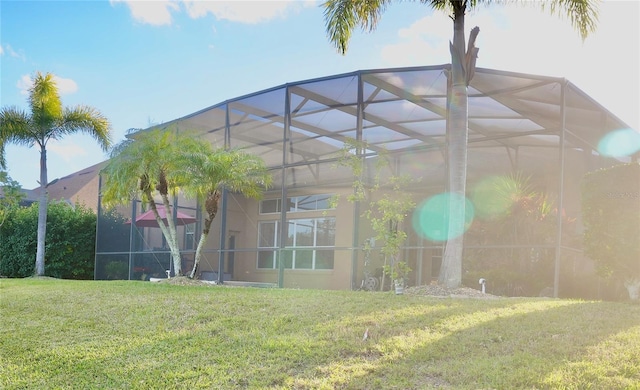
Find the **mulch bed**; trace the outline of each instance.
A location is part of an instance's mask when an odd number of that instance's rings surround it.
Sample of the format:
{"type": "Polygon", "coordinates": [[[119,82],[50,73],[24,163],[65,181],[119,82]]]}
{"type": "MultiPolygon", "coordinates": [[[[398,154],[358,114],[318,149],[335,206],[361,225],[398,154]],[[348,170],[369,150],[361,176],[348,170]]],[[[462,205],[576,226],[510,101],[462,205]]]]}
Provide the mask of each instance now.
{"type": "MultiPolygon", "coordinates": [[[[433,284],[405,288],[404,293],[408,295],[416,295],[445,298],[462,298],[485,299],[496,299],[500,297],[490,294],[483,294],[480,290],[471,288],[464,287],[453,289],[449,289],[443,286],[434,284],[433,284]]],[[[191,279],[185,276],[181,276],[163,280],[159,283],[167,283],[172,285],[197,286],[216,286],[213,283],[195,279],[191,279]]]]}
{"type": "Polygon", "coordinates": [[[480,290],[464,287],[454,289],[450,289],[440,285],[434,284],[418,286],[405,288],[405,294],[416,295],[445,298],[462,298],[485,299],[496,299],[500,297],[489,294],[483,294],[480,290]]]}

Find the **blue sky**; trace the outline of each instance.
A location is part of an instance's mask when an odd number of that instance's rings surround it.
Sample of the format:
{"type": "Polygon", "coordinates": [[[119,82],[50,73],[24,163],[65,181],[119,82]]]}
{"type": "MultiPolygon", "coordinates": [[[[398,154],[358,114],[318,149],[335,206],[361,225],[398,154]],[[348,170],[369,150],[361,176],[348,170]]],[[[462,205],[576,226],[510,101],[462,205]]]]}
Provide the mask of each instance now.
{"type": "MultiPolygon", "coordinates": [[[[28,108],[26,91],[35,70],[57,74],[63,105],[86,104],[97,108],[112,121],[115,142],[122,140],[127,130],[175,119],[228,99],[286,83],[358,70],[449,63],[448,41],[452,35],[452,24],[447,16],[419,3],[398,2],[389,6],[375,33],[355,33],[346,56],[339,55],[326,38],[322,9],[313,1],[109,1],[22,1],[0,0],[0,105],[28,108]]],[[[607,1],[601,4],[599,29],[583,43],[567,20],[541,11],[536,7],[494,5],[480,8],[467,17],[467,30],[477,25],[481,30],[476,44],[480,49],[477,65],[481,67],[567,78],[634,129],[639,130],[640,42],[640,2],[632,1],[607,1]]],[[[49,180],[64,176],[108,158],[88,136],[74,135],[51,143],[48,148],[49,180]]],[[[39,153],[35,148],[8,146],[6,155],[10,175],[28,189],[38,187],[39,153]]]]}

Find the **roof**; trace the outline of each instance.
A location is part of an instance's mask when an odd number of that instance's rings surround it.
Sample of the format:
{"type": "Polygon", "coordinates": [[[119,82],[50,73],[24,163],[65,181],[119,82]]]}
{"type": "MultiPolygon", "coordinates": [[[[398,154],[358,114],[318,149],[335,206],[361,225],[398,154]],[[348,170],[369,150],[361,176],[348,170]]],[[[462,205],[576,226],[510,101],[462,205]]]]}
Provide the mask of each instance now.
{"type": "MultiPolygon", "coordinates": [[[[287,164],[308,164],[329,159],[341,148],[346,137],[355,138],[359,128],[373,153],[382,149],[400,154],[433,151],[421,164],[434,168],[432,174],[442,171],[446,146],[447,89],[450,64],[436,66],[367,70],[290,83],[225,101],[156,127],[199,130],[216,145],[246,148],[263,158],[269,167],[283,166],[283,153],[287,154],[287,164]],[[285,125],[291,131],[287,139],[288,147],[282,147],[285,125]],[[228,136],[224,130],[232,128],[228,136]]],[[[468,89],[469,151],[474,150],[468,164],[514,164],[516,154],[521,161],[529,160],[535,165],[535,160],[558,159],[558,147],[562,143],[571,150],[597,150],[599,140],[610,131],[630,127],[566,79],[487,69],[478,67],[468,89]]],[[[639,151],[632,158],[640,158],[639,151]]]]}
{"type": "MultiPolygon", "coordinates": [[[[83,204],[97,211],[99,172],[106,165],[107,161],[104,161],[63,177],[50,181],[47,187],[50,200],[62,200],[73,204],[77,202],[83,204]]],[[[40,187],[32,190],[36,198],[40,193],[40,187]]]]}

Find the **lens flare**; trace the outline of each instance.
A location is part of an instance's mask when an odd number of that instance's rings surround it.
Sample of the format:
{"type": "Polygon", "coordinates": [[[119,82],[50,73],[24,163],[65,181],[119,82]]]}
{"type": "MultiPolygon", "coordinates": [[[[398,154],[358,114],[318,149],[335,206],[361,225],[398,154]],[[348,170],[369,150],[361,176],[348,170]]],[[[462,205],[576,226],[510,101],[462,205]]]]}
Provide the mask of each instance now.
{"type": "Polygon", "coordinates": [[[629,156],[639,151],[640,151],[640,132],[630,129],[621,129],[609,133],[601,139],[598,145],[598,152],[602,155],[610,157],[622,157],[629,156]]]}
{"type": "Polygon", "coordinates": [[[516,184],[510,185],[506,181],[512,179],[502,176],[491,176],[479,182],[473,189],[471,199],[475,208],[475,214],[478,218],[485,219],[494,219],[506,215],[513,202],[509,196],[505,196],[504,188],[515,187],[516,184]]]}
{"type": "Polygon", "coordinates": [[[442,193],[433,196],[422,202],[416,209],[412,217],[412,224],[416,233],[422,237],[434,241],[444,241],[462,235],[467,230],[474,218],[474,206],[468,199],[457,194],[449,193],[442,193]],[[449,233],[449,224],[450,216],[449,203],[452,202],[465,203],[465,218],[464,225],[449,233]]]}

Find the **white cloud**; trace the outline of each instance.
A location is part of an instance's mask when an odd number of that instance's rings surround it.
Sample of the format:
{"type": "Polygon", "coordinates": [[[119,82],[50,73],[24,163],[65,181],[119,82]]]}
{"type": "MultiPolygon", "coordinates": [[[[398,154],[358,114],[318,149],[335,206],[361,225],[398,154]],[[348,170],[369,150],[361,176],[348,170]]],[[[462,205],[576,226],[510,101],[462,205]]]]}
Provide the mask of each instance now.
{"type": "MultiPolygon", "coordinates": [[[[66,95],[74,93],[78,91],[77,83],[73,80],[64,78],[54,75],[54,80],[58,88],[58,92],[62,95],[66,95]]],[[[24,75],[17,81],[16,85],[22,95],[28,95],[30,89],[33,85],[33,81],[30,75],[24,75]]]]}
{"type": "Polygon", "coordinates": [[[399,42],[394,44],[383,47],[381,51],[381,56],[384,62],[393,67],[407,66],[418,64],[431,64],[446,63],[450,62],[448,43],[452,30],[452,21],[442,13],[435,13],[418,20],[406,28],[403,28],[398,31],[399,42]]]}
{"type": "Polygon", "coordinates": [[[83,156],[87,156],[88,154],[87,150],[79,144],[75,143],[71,141],[63,140],[51,140],[47,145],[47,151],[52,152],[57,155],[63,160],[68,163],[72,162],[75,158],[83,156]]]}
{"type": "Polygon", "coordinates": [[[216,19],[249,24],[255,24],[277,18],[283,18],[287,16],[287,12],[291,10],[304,5],[305,4],[298,1],[270,1],[266,0],[242,1],[216,1],[188,0],[184,2],[188,15],[192,18],[199,18],[211,13],[216,19]]]}
{"type": "Polygon", "coordinates": [[[0,45],[0,55],[4,55],[6,51],[6,53],[11,57],[21,59],[22,61],[26,61],[26,57],[24,53],[23,53],[21,49],[19,52],[14,50],[11,45],[5,43],[4,47],[0,45]]]}
{"type": "Polygon", "coordinates": [[[29,89],[33,86],[33,82],[30,76],[28,75],[24,75],[17,81],[16,85],[22,95],[28,95],[28,93],[29,89]]]}
{"type": "Polygon", "coordinates": [[[157,26],[166,25],[170,25],[172,22],[172,17],[171,13],[174,11],[179,11],[180,7],[176,1],[144,0],[110,0],[111,4],[123,2],[128,6],[134,19],[139,22],[157,26]]]}
{"type": "Polygon", "coordinates": [[[71,79],[67,79],[56,76],[54,76],[54,80],[55,80],[61,95],[70,94],[74,93],[78,91],[78,87],[77,83],[73,80],[71,79]]]}
{"type": "Polygon", "coordinates": [[[226,1],[195,0],[110,0],[111,4],[120,3],[125,3],[136,21],[157,26],[173,24],[172,13],[180,11],[182,4],[190,18],[197,19],[211,14],[218,20],[225,20],[248,24],[255,24],[278,18],[285,18],[291,11],[295,12],[303,7],[315,6],[316,2],[312,0],[301,1],[297,0],[254,0],[248,1],[244,0],[226,1]]]}

